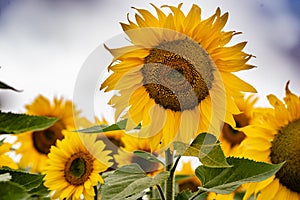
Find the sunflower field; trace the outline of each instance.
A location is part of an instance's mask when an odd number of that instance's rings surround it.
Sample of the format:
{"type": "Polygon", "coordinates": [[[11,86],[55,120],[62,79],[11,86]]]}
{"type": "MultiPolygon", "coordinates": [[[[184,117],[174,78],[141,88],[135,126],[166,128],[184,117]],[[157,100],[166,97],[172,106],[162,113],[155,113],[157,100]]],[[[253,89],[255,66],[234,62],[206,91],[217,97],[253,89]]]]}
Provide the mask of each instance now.
{"type": "MultiPolygon", "coordinates": [[[[191,4],[187,13],[181,7],[185,4],[159,6],[151,3],[152,10],[132,7],[135,16],[127,15],[127,21],[120,23],[124,33],[117,39],[125,40],[126,45],[107,42],[100,46],[111,58],[108,62],[102,75],[98,80],[96,89],[105,105],[113,111],[113,124],[106,115],[91,119],[85,116],[76,103],[62,96],[51,99],[39,94],[32,102],[23,105],[27,112],[21,113],[0,110],[0,200],[25,199],[64,199],[143,200],[300,200],[300,97],[289,88],[294,83],[288,80],[281,85],[285,95],[282,99],[272,94],[267,95],[269,107],[257,106],[257,89],[238,76],[237,72],[252,70],[257,67],[251,63],[255,56],[245,51],[248,42],[238,40],[239,31],[223,29],[229,20],[229,12],[224,12],[218,7],[207,17],[202,16],[203,10],[196,4],[191,4]]],[[[23,93],[6,81],[0,80],[0,92],[5,90],[14,93],[23,93]]],[[[83,100],[88,97],[78,94],[76,98],[83,100]]]]}

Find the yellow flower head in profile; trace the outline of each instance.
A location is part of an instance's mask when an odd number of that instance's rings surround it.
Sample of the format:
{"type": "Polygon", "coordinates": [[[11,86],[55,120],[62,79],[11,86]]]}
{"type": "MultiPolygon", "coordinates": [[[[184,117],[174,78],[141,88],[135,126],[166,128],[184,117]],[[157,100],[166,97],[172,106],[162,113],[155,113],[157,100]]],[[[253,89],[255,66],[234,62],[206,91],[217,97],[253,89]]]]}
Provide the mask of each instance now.
{"type": "Polygon", "coordinates": [[[67,129],[75,130],[75,117],[77,117],[80,112],[74,109],[72,102],[68,100],[64,101],[61,97],[61,99],[54,98],[53,104],[46,98],[40,94],[30,105],[26,105],[27,114],[41,116],[56,117],[60,119],[52,126],[44,130],[40,131],[28,132],[17,135],[16,143],[20,142],[21,144],[20,148],[15,151],[23,156],[21,158],[19,164],[21,168],[29,168],[33,172],[40,172],[42,171],[47,159],[47,155],[50,151],[50,147],[55,144],[57,140],[60,140],[64,138],[64,135],[62,134],[62,130],[67,129]]]}
{"type": "Polygon", "coordinates": [[[201,9],[194,4],[186,16],[181,9],[182,3],[178,7],[170,6],[162,6],[166,9],[170,9],[170,13],[166,14],[160,9],[153,5],[156,12],[157,17],[144,9],[135,9],[139,12],[135,16],[136,24],[129,19],[127,24],[121,23],[123,29],[133,45],[109,50],[114,58],[109,68],[113,73],[102,83],[101,88],[107,91],[117,90],[119,93],[111,98],[110,102],[116,110],[116,120],[126,111],[124,118],[128,118],[127,126],[128,130],[140,124],[142,125],[139,137],[151,139],[151,148],[155,149],[161,142],[162,147],[167,147],[175,140],[187,143],[200,132],[208,131],[212,133],[219,134],[221,122],[225,122],[231,125],[236,126],[232,114],[240,113],[234,102],[233,97],[241,96],[241,92],[255,92],[254,88],[231,73],[254,67],[246,63],[252,56],[242,51],[247,42],[242,42],[232,46],[227,45],[234,35],[239,34],[234,31],[222,31],[228,19],[228,12],[222,15],[219,7],[212,16],[206,19],[201,19],[201,9]]]}
{"type": "MultiPolygon", "coordinates": [[[[115,130],[117,131],[108,131],[97,135],[97,140],[100,140],[104,142],[106,146],[105,149],[111,151],[111,156],[112,156],[118,153],[118,150],[122,147],[124,147],[124,142],[123,144],[122,138],[124,135],[125,134],[124,131],[120,130],[115,130]]],[[[115,160],[113,158],[113,165],[107,170],[112,170],[117,168],[117,164],[115,160]]]]}
{"type": "MultiPolygon", "coordinates": [[[[159,172],[163,171],[164,167],[161,163],[153,162],[147,160],[143,158],[136,156],[133,152],[137,150],[145,151],[150,153],[151,151],[149,140],[144,138],[138,138],[134,136],[128,134],[124,134],[123,138],[122,136],[122,141],[124,145],[124,147],[122,147],[118,150],[118,154],[115,154],[114,157],[115,160],[118,165],[116,166],[119,167],[134,163],[138,164],[147,174],[151,176],[156,174],[159,172]]],[[[160,156],[159,153],[159,149],[154,150],[156,151],[152,151],[152,154],[157,157],[160,156]]]]}
{"type": "Polygon", "coordinates": [[[285,162],[282,168],[273,176],[261,182],[248,184],[247,191],[244,199],[247,199],[254,193],[258,200],[295,199],[300,199],[300,131],[300,97],[291,92],[288,87],[289,81],[285,87],[286,95],[283,102],[273,95],[269,95],[268,99],[273,108],[272,110],[268,109],[262,110],[262,113],[257,113],[257,119],[255,120],[255,124],[247,127],[244,131],[247,137],[241,144],[242,150],[241,156],[247,157],[259,161],[276,164],[285,162]]]}
{"type": "Polygon", "coordinates": [[[9,167],[13,169],[17,169],[18,167],[14,160],[8,155],[6,154],[11,150],[12,144],[6,142],[0,141],[0,168],[5,166],[9,167]]]}
{"type": "Polygon", "coordinates": [[[239,114],[233,115],[234,119],[236,123],[236,127],[233,127],[226,123],[224,125],[222,129],[222,131],[220,135],[219,140],[221,142],[221,146],[226,156],[233,156],[237,154],[238,154],[238,148],[241,142],[245,139],[246,135],[243,133],[242,129],[247,126],[251,124],[252,122],[253,115],[256,109],[254,108],[254,104],[257,102],[258,98],[253,96],[254,95],[251,95],[246,98],[239,98],[235,99],[236,104],[239,109],[240,109],[241,113],[239,114]]]}
{"type": "Polygon", "coordinates": [[[67,133],[65,138],[61,141],[59,139],[56,146],[52,146],[49,155],[48,153],[49,158],[47,161],[47,166],[45,169],[44,185],[50,189],[52,198],[67,199],[81,199],[81,195],[83,194],[85,199],[92,199],[95,195],[94,188],[99,182],[102,183],[104,182],[99,173],[104,171],[113,164],[108,161],[112,158],[108,155],[111,151],[104,150],[105,144],[101,141],[96,141],[96,135],[91,134],[85,135],[74,133],[67,133]]]}
{"type": "Polygon", "coordinates": [[[186,190],[190,190],[190,191],[194,192],[198,191],[198,187],[202,185],[201,184],[200,180],[196,177],[195,172],[191,165],[191,161],[187,161],[189,162],[184,162],[182,166],[181,170],[176,170],[175,175],[183,175],[190,176],[190,177],[182,179],[177,182],[178,184],[178,188],[179,192],[186,190]]]}

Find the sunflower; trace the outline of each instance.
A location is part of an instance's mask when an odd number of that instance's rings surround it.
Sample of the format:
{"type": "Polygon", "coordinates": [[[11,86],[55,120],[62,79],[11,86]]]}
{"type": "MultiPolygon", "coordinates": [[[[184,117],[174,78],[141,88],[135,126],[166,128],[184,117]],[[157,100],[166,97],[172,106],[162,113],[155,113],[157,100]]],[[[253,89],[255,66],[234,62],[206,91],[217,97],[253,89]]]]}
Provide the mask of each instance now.
{"type": "MultiPolygon", "coordinates": [[[[150,153],[151,151],[148,139],[135,137],[135,136],[127,134],[126,134],[122,137],[122,141],[124,145],[124,147],[122,147],[118,150],[118,154],[114,154],[114,158],[118,165],[117,166],[119,167],[130,164],[135,163],[137,163],[147,174],[151,176],[156,174],[164,170],[164,166],[162,164],[154,162],[149,161],[143,158],[136,156],[133,152],[137,150],[145,151],[150,153]]],[[[159,151],[159,149],[156,149],[156,151],[152,151],[152,154],[157,157],[160,156],[159,151]]]]}
{"type": "Polygon", "coordinates": [[[13,169],[17,169],[18,167],[14,160],[9,156],[6,154],[11,151],[12,144],[6,142],[0,141],[0,168],[4,166],[5,166],[9,167],[13,169]]]}
{"type": "Polygon", "coordinates": [[[96,135],[85,135],[74,133],[66,134],[66,137],[62,141],[58,140],[56,146],[51,146],[50,153],[48,154],[49,158],[47,161],[47,165],[44,172],[46,174],[44,178],[44,185],[50,189],[52,198],[69,199],[80,199],[83,193],[85,199],[92,199],[95,195],[94,188],[99,182],[102,183],[104,182],[99,173],[104,172],[112,163],[108,161],[112,158],[108,155],[111,151],[104,150],[105,144],[101,141],[96,141],[96,135]]]}
{"type": "Polygon", "coordinates": [[[272,110],[266,109],[264,112],[258,113],[254,124],[243,129],[243,131],[247,137],[241,144],[241,156],[264,162],[276,164],[286,161],[282,168],[273,176],[261,182],[248,184],[246,194],[244,199],[248,199],[253,194],[258,199],[266,199],[270,200],[281,199],[287,199],[300,200],[300,145],[300,97],[291,92],[288,87],[289,83],[288,81],[285,88],[286,94],[283,102],[273,95],[269,95],[268,99],[273,108],[272,110]]]}
{"type": "MultiPolygon", "coordinates": [[[[102,133],[97,135],[97,140],[99,140],[103,141],[106,145],[105,149],[111,151],[111,153],[110,155],[112,156],[118,153],[118,149],[119,151],[120,147],[124,147],[124,142],[123,144],[122,137],[123,137],[125,133],[121,130],[116,130],[118,131],[110,131],[102,133]]],[[[117,163],[114,159],[114,156],[113,158],[113,165],[107,170],[112,170],[117,168],[117,163]]]]}
{"type": "Polygon", "coordinates": [[[194,192],[198,191],[198,187],[201,186],[201,182],[200,181],[195,175],[195,171],[192,167],[191,165],[191,161],[187,161],[189,162],[183,162],[181,170],[176,170],[175,174],[176,176],[185,175],[190,177],[188,177],[177,181],[178,185],[178,188],[179,192],[186,190],[190,190],[190,191],[194,192]]]}
{"type": "Polygon", "coordinates": [[[258,98],[253,96],[254,95],[251,95],[246,98],[241,98],[235,99],[236,104],[239,109],[240,109],[241,113],[233,116],[236,123],[236,127],[233,127],[226,123],[224,125],[221,133],[219,139],[221,143],[221,146],[226,156],[233,156],[237,153],[239,144],[244,140],[246,136],[241,129],[247,126],[252,123],[252,121],[253,115],[255,111],[254,104],[257,102],[258,98]]]}
{"type": "Polygon", "coordinates": [[[33,172],[41,172],[44,166],[47,159],[47,155],[50,151],[50,147],[56,143],[56,140],[60,140],[64,138],[64,135],[62,134],[62,130],[67,129],[75,129],[75,118],[79,116],[79,112],[75,108],[73,111],[73,105],[71,101],[67,100],[65,101],[61,98],[59,99],[55,98],[52,106],[49,100],[44,97],[45,96],[39,95],[30,105],[26,105],[27,114],[33,115],[53,117],[58,117],[59,119],[54,125],[44,130],[40,131],[28,132],[17,135],[16,143],[21,143],[20,147],[15,152],[22,155],[19,164],[20,168],[29,168],[33,172]]]}
{"type": "Polygon", "coordinates": [[[201,9],[194,4],[186,16],[181,10],[182,3],[178,7],[168,6],[162,6],[171,10],[170,14],[165,14],[162,10],[152,5],[156,11],[157,18],[145,9],[135,9],[139,12],[135,16],[136,24],[128,18],[128,23],[121,23],[123,29],[133,45],[114,49],[108,49],[114,58],[108,70],[113,72],[102,84],[100,88],[106,91],[119,91],[111,98],[110,103],[116,110],[115,119],[128,118],[127,131],[141,123],[142,127],[138,137],[151,138],[151,149],[155,149],[160,143],[162,147],[167,147],[175,140],[187,143],[200,132],[208,131],[218,136],[223,121],[234,127],[235,122],[231,114],[238,114],[239,111],[232,97],[241,96],[241,92],[257,92],[254,88],[231,73],[255,67],[246,63],[252,56],[242,51],[247,42],[242,42],[232,46],[227,45],[234,35],[240,32],[222,30],[228,20],[228,12],[222,15],[219,7],[212,16],[206,19],[201,20],[201,9]]]}

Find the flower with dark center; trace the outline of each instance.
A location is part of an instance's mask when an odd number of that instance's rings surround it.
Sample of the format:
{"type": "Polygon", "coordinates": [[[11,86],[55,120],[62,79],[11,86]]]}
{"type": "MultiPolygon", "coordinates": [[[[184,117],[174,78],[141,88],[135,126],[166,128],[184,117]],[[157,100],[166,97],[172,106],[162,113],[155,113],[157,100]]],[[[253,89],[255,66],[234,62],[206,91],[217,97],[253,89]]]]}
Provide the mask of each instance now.
{"type": "MultiPolygon", "coordinates": [[[[150,145],[148,141],[148,139],[143,138],[139,138],[133,135],[126,134],[122,137],[122,141],[124,145],[124,147],[122,147],[118,150],[118,154],[115,154],[114,157],[115,160],[118,165],[116,166],[120,167],[129,164],[135,163],[139,165],[143,170],[145,172],[149,175],[151,176],[156,174],[164,170],[164,166],[160,163],[156,162],[152,162],[148,160],[138,156],[133,153],[134,151],[138,150],[146,152],[151,153],[150,145]]],[[[153,156],[157,157],[160,156],[159,153],[159,149],[156,149],[156,150],[152,152],[153,156]]]]}
{"type": "Polygon", "coordinates": [[[229,125],[228,123],[224,123],[221,134],[220,133],[219,141],[221,142],[221,146],[226,156],[236,156],[239,152],[240,150],[238,148],[241,143],[246,137],[246,136],[243,131],[243,129],[247,128],[248,125],[251,125],[254,113],[257,108],[254,107],[255,103],[257,102],[258,98],[253,95],[246,97],[237,98],[236,97],[235,102],[237,106],[241,112],[240,114],[233,115],[234,120],[236,125],[234,127],[229,125]]]}
{"type": "Polygon", "coordinates": [[[246,199],[254,192],[258,199],[267,199],[271,200],[284,199],[300,199],[300,145],[300,97],[291,92],[288,87],[289,81],[286,85],[286,95],[283,102],[273,95],[268,95],[268,100],[275,109],[262,109],[260,113],[256,113],[258,120],[254,120],[254,124],[243,132],[248,136],[241,144],[243,151],[242,156],[256,160],[276,164],[285,162],[282,168],[273,176],[262,182],[254,183],[250,183],[247,189],[246,195],[246,199]]]}
{"type": "Polygon", "coordinates": [[[59,99],[55,98],[52,104],[48,99],[40,95],[31,104],[26,106],[27,114],[40,116],[57,117],[58,121],[50,127],[44,130],[24,133],[16,135],[17,137],[16,143],[21,143],[20,147],[15,151],[23,156],[21,158],[19,164],[21,168],[29,168],[33,172],[42,172],[48,158],[47,155],[50,151],[51,146],[56,144],[56,140],[62,140],[64,137],[63,130],[68,129],[74,130],[75,126],[74,121],[76,117],[79,117],[79,111],[73,108],[72,102],[68,100],[59,99]]]}
{"type": "Polygon", "coordinates": [[[239,111],[233,99],[237,96],[241,96],[241,92],[256,92],[254,88],[231,73],[255,67],[246,63],[252,56],[242,51],[247,42],[242,42],[232,46],[227,45],[231,38],[238,33],[234,31],[222,31],[228,19],[228,12],[222,15],[219,7],[212,16],[206,19],[201,19],[201,9],[195,4],[186,15],[181,11],[182,3],[177,7],[169,6],[162,6],[170,9],[171,13],[166,14],[160,9],[152,5],[156,11],[157,18],[148,11],[143,9],[135,9],[139,12],[135,16],[136,24],[128,19],[128,24],[121,23],[123,29],[129,38],[133,45],[114,49],[107,48],[115,58],[109,68],[113,73],[100,85],[106,92],[114,90],[119,92],[111,98],[110,103],[116,110],[115,119],[128,118],[126,129],[129,130],[141,124],[140,138],[148,138],[152,150],[158,146],[167,147],[175,140],[188,143],[201,132],[209,132],[218,136],[223,121],[235,128],[235,123],[232,114],[238,114],[239,111]]]}
{"type": "Polygon", "coordinates": [[[95,193],[93,187],[99,183],[103,183],[103,180],[99,173],[103,172],[113,164],[109,160],[113,157],[109,156],[110,151],[104,150],[105,144],[101,141],[96,141],[96,135],[82,135],[73,132],[73,134],[67,136],[62,140],[58,140],[56,146],[52,146],[48,155],[47,165],[44,172],[46,174],[44,178],[44,185],[51,190],[51,197],[54,199],[58,198],[61,199],[81,199],[83,194],[84,199],[94,199],[95,193]]]}

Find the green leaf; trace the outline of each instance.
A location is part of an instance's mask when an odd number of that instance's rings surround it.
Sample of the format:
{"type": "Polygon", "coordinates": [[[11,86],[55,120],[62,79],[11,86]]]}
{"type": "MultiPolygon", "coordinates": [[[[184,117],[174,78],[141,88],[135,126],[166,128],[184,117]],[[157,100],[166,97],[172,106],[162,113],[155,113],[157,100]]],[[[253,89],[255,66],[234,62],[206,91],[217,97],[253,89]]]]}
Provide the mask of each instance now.
{"type": "MultiPolygon", "coordinates": [[[[245,196],[245,191],[241,191],[243,192],[239,192],[235,193],[234,198],[234,200],[243,200],[244,194],[245,196]]],[[[248,200],[250,200],[249,198],[248,200]]]]}
{"type": "Polygon", "coordinates": [[[186,190],[182,192],[181,192],[176,195],[175,200],[191,200],[189,199],[198,200],[206,200],[207,198],[207,193],[205,192],[200,194],[194,193],[190,192],[192,191],[186,190]]]}
{"type": "Polygon", "coordinates": [[[231,167],[227,162],[226,158],[217,139],[214,135],[207,133],[200,133],[190,145],[180,142],[175,142],[173,143],[174,147],[179,153],[180,154],[184,156],[193,156],[198,157],[200,161],[204,166],[218,168],[231,167]]]}
{"type": "Polygon", "coordinates": [[[271,164],[260,162],[256,162],[252,160],[241,158],[228,157],[227,160],[228,163],[234,167],[228,168],[212,168],[204,166],[200,166],[195,170],[196,175],[201,181],[203,187],[199,187],[201,191],[213,192],[223,194],[228,194],[232,192],[236,189],[242,184],[249,182],[256,182],[264,180],[276,173],[284,164],[271,164]]]}
{"type": "Polygon", "coordinates": [[[29,131],[37,131],[45,129],[53,125],[58,119],[59,118],[40,116],[32,116],[24,114],[20,114],[8,113],[0,112],[0,133],[3,134],[12,134],[21,133],[29,131]]]}
{"type": "Polygon", "coordinates": [[[11,176],[11,182],[14,182],[19,184],[24,187],[27,191],[29,191],[35,188],[40,186],[43,180],[44,175],[37,174],[33,174],[19,170],[13,170],[9,168],[5,167],[6,168],[0,168],[0,174],[4,174],[9,173],[11,176]]]}
{"type": "MultiPolygon", "coordinates": [[[[77,131],[77,132],[84,133],[98,133],[111,131],[118,130],[125,130],[127,122],[127,119],[125,119],[120,121],[115,124],[109,125],[99,125],[84,129],[78,130],[77,131]]],[[[140,129],[140,125],[139,125],[134,129],[140,129]]]]}
{"type": "Polygon", "coordinates": [[[77,131],[77,132],[86,133],[99,133],[104,132],[117,130],[121,130],[125,129],[127,121],[127,119],[125,119],[120,121],[115,124],[109,125],[99,125],[84,129],[78,130],[77,131]]]}
{"type": "Polygon", "coordinates": [[[41,183],[38,187],[34,188],[27,193],[29,193],[31,197],[44,197],[49,195],[49,191],[47,187],[43,186],[45,185],[41,183]]]}
{"type": "Polygon", "coordinates": [[[181,192],[176,194],[175,199],[176,200],[188,200],[193,194],[190,190],[186,190],[181,192]]]}
{"type": "MultiPolygon", "coordinates": [[[[36,198],[34,197],[41,198],[46,197],[49,193],[48,188],[46,188],[43,184],[43,179],[44,175],[38,174],[33,174],[23,171],[19,170],[15,170],[5,167],[1,168],[0,169],[0,176],[3,175],[8,174],[12,177],[11,178],[9,182],[12,186],[10,187],[16,187],[16,191],[21,191],[17,199],[26,198],[36,198]]],[[[7,195],[10,197],[10,191],[6,191],[7,195]]]]}
{"type": "Polygon", "coordinates": [[[158,163],[162,163],[160,164],[165,165],[164,162],[163,162],[156,157],[152,154],[148,152],[140,150],[137,150],[133,152],[134,154],[135,155],[144,159],[151,162],[158,163]]]}
{"type": "Polygon", "coordinates": [[[175,177],[175,182],[176,182],[190,178],[191,178],[195,175],[190,174],[192,175],[188,175],[176,174],[175,177]]]}
{"type": "Polygon", "coordinates": [[[198,195],[194,198],[192,199],[195,200],[207,200],[208,195],[206,191],[205,193],[202,193],[198,195]]]}
{"type": "Polygon", "coordinates": [[[0,82],[0,88],[3,89],[7,89],[12,90],[17,92],[21,92],[21,90],[18,90],[12,87],[1,81],[0,82]]]}
{"type": "Polygon", "coordinates": [[[18,184],[10,181],[6,182],[0,182],[0,196],[1,200],[20,200],[27,199],[29,198],[29,194],[27,192],[25,188],[18,184]]]}
{"type": "Polygon", "coordinates": [[[132,165],[127,165],[117,169],[114,173],[110,174],[105,178],[105,182],[102,188],[102,193],[103,199],[110,199],[119,200],[130,199],[134,195],[142,193],[146,189],[158,184],[164,181],[168,178],[169,174],[168,172],[162,172],[152,178],[146,175],[146,173],[141,169],[139,165],[135,164],[130,164],[132,165]]]}

